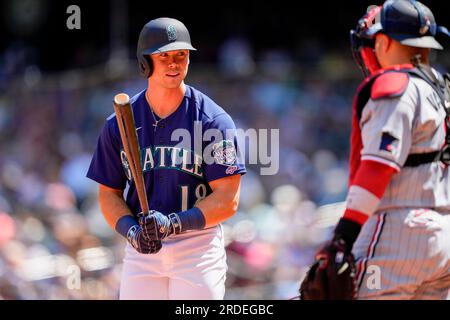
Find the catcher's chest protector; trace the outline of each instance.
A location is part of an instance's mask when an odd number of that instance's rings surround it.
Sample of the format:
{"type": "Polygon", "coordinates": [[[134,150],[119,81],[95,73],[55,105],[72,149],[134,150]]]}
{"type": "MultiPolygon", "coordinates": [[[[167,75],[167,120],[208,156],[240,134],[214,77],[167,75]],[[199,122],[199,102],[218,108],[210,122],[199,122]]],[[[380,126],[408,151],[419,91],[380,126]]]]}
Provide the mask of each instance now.
{"type": "Polygon", "coordinates": [[[350,171],[349,184],[352,184],[355,175],[360,163],[360,153],[363,147],[359,122],[364,108],[370,99],[375,100],[386,98],[392,98],[401,96],[404,92],[409,82],[409,77],[418,77],[427,82],[438,94],[441,99],[447,115],[446,120],[446,142],[439,152],[426,153],[418,155],[410,155],[406,161],[405,166],[414,166],[435,161],[441,161],[448,165],[450,162],[450,74],[447,74],[440,80],[429,67],[421,65],[415,66],[407,64],[405,65],[400,65],[378,71],[365,79],[358,88],[353,101],[352,128],[351,141],[350,166],[350,171]]]}

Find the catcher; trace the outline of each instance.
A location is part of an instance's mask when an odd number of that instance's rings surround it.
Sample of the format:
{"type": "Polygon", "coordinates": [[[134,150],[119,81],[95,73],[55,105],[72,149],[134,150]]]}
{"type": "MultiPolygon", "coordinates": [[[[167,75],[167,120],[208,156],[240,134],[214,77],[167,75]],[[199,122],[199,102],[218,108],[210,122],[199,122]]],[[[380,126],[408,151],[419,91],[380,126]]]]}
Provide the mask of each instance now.
{"type": "Polygon", "coordinates": [[[351,32],[352,48],[355,60],[367,76],[357,91],[353,107],[349,186],[345,212],[334,232],[334,237],[317,253],[315,262],[307,274],[300,287],[300,299],[446,299],[450,286],[450,176],[448,166],[450,162],[450,75],[443,76],[429,65],[429,56],[431,49],[444,49],[434,36],[438,33],[450,36],[447,29],[437,25],[430,9],[416,0],[388,0],[381,7],[372,6],[351,32]],[[379,276],[379,281],[369,281],[372,276],[379,276]]]}

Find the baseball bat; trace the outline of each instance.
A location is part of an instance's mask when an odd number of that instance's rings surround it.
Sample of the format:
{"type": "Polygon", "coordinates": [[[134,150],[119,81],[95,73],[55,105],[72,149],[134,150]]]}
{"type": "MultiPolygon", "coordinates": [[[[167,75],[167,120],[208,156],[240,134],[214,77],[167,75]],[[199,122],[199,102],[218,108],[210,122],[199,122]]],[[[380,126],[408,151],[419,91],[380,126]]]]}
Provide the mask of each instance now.
{"type": "Polygon", "coordinates": [[[142,212],[146,215],[149,210],[149,207],[145,187],[139,150],[140,150],[136,130],[134,118],[130,102],[130,99],[128,95],[124,93],[115,95],[113,103],[122,142],[130,168],[133,180],[134,180],[137,193],[142,212]]]}

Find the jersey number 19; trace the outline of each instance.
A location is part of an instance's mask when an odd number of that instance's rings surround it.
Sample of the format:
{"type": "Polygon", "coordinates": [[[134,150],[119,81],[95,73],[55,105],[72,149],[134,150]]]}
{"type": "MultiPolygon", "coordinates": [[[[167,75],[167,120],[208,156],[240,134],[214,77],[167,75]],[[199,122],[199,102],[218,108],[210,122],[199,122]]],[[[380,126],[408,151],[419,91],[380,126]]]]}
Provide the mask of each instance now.
{"type": "MultiPolygon", "coordinates": [[[[188,199],[189,192],[190,186],[188,185],[182,185],[181,188],[181,211],[185,211],[188,210],[188,199]]],[[[195,203],[190,207],[193,207],[199,201],[205,198],[207,194],[207,190],[205,185],[203,184],[199,184],[195,189],[195,193],[196,199],[195,203]]]]}

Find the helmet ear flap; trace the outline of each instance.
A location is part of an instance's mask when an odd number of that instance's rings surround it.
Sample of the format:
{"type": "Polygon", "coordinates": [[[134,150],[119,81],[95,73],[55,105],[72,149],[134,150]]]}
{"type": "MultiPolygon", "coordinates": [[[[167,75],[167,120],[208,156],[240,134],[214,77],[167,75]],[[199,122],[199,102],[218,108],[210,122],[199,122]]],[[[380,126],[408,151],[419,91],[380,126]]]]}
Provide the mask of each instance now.
{"type": "Polygon", "coordinates": [[[149,78],[151,75],[153,71],[153,64],[151,58],[145,55],[143,56],[141,56],[138,58],[139,62],[139,70],[141,74],[144,78],[149,78]]]}

